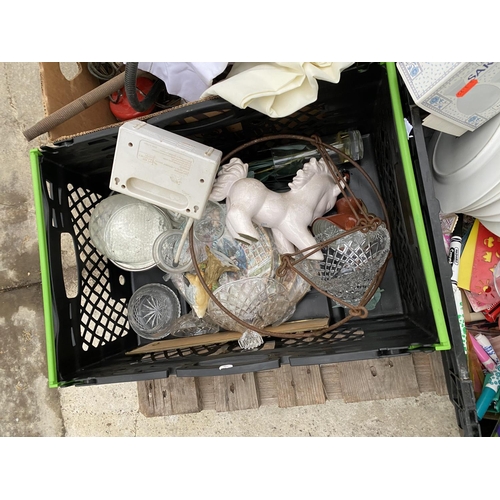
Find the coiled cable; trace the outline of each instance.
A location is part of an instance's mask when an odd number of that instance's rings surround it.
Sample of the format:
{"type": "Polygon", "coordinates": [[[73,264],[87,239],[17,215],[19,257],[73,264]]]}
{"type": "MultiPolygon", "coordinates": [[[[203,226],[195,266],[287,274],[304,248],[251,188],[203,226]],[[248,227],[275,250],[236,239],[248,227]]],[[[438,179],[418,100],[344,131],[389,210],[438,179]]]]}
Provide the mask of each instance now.
{"type": "Polygon", "coordinates": [[[123,66],[123,63],[111,62],[87,62],[88,72],[98,79],[102,81],[107,81],[114,77],[118,75],[123,66]]]}

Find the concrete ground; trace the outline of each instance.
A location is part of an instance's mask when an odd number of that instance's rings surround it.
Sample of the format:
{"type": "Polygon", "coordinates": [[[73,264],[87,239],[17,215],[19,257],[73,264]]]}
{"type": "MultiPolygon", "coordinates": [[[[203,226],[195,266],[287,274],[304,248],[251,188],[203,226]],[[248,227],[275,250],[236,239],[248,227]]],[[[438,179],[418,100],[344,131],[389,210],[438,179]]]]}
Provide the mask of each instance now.
{"type": "Polygon", "coordinates": [[[45,136],[28,143],[21,132],[43,117],[38,63],[0,63],[0,159],[0,370],[0,436],[271,436],[459,436],[453,407],[448,398],[430,393],[413,398],[357,403],[330,401],[323,405],[283,409],[272,407],[228,413],[210,411],[180,416],[146,418],[138,410],[136,383],[60,389],[48,389],[39,259],[29,159],[29,150],[47,142],[45,136]]]}

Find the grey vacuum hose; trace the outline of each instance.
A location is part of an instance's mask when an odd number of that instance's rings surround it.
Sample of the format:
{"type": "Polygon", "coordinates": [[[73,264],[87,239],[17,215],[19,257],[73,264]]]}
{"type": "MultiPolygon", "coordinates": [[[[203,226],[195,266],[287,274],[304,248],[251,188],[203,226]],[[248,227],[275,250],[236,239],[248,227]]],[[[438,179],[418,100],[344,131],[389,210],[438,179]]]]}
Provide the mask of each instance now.
{"type": "MultiPolygon", "coordinates": [[[[110,80],[100,85],[96,88],[41,120],[33,126],[23,131],[23,134],[29,142],[39,136],[52,130],[57,126],[65,122],[106,97],[124,87],[125,73],[121,73],[110,80]]],[[[138,75],[146,73],[139,70],[138,75]]]]}

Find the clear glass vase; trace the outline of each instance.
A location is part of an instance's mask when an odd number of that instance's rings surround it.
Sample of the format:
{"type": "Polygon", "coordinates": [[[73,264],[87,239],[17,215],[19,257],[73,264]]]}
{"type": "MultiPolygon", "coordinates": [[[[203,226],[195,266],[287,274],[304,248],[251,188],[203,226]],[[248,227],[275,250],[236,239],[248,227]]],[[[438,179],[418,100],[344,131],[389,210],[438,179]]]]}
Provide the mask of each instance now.
{"type": "MultiPolygon", "coordinates": [[[[288,290],[280,283],[274,279],[258,277],[256,278],[248,278],[228,283],[219,287],[214,293],[217,300],[230,312],[249,325],[261,328],[271,325],[277,325],[290,316],[290,311],[295,309],[295,304],[290,301],[288,290]]],[[[212,321],[218,324],[226,330],[239,331],[243,332],[245,327],[230,317],[211,300],[209,303],[207,313],[212,321]]]]}
{"type": "MultiPolygon", "coordinates": [[[[390,248],[390,236],[384,224],[379,226],[376,230],[370,230],[365,233],[357,231],[340,238],[322,249],[324,261],[315,261],[306,259],[296,265],[297,269],[312,281],[322,290],[354,306],[358,305],[387,258],[390,248]]],[[[319,244],[346,232],[332,224],[315,237],[319,244]]]]}

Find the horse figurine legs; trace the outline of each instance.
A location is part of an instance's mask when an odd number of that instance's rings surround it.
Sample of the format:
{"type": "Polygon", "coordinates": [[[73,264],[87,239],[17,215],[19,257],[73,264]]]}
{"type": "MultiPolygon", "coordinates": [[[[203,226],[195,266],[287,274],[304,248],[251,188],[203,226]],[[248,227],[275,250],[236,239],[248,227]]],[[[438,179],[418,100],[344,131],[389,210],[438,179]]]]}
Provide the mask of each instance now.
{"type": "Polygon", "coordinates": [[[226,224],[230,233],[234,239],[250,244],[258,241],[259,235],[246,211],[234,205],[231,205],[227,212],[226,219],[226,224]]]}
{"type": "Polygon", "coordinates": [[[295,253],[295,248],[292,243],[285,238],[283,234],[279,229],[275,228],[271,228],[274,238],[277,249],[280,254],[295,253]]]}
{"type": "MultiPolygon", "coordinates": [[[[246,211],[238,208],[238,206],[232,205],[227,213],[226,220],[226,225],[233,238],[244,243],[252,244],[259,239],[259,235],[246,211]]],[[[278,228],[271,228],[278,250],[281,254],[288,253],[295,253],[294,244],[298,249],[307,248],[316,244],[316,240],[306,228],[301,231],[293,231],[295,232],[286,231],[286,235],[278,228]]],[[[319,250],[307,258],[322,261],[324,257],[322,252],[319,250]]]]}

